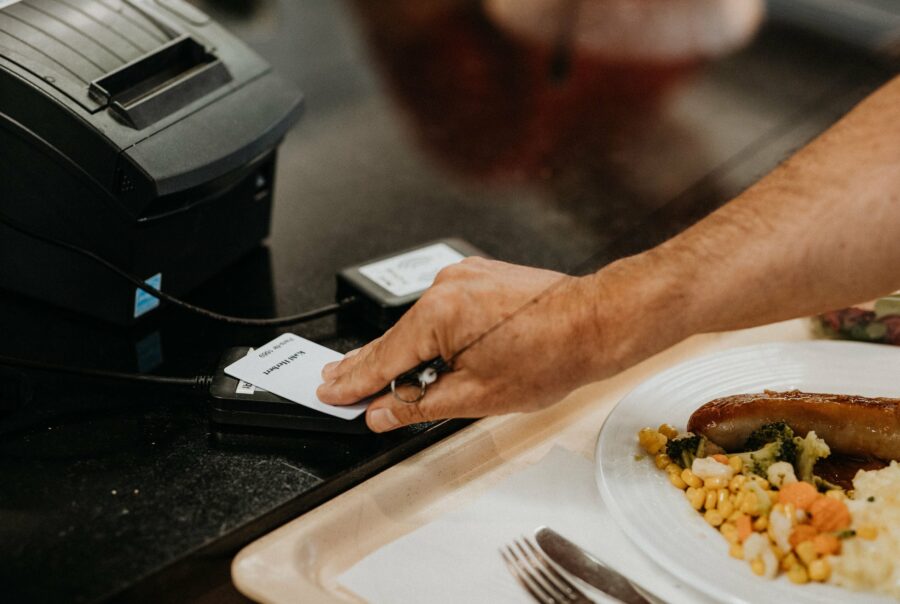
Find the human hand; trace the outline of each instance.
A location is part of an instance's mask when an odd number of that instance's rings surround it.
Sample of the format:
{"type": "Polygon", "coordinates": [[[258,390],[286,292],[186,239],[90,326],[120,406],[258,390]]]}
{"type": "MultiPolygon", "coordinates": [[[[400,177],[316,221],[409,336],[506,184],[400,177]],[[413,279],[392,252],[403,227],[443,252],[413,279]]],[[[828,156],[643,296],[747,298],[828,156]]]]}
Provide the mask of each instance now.
{"type": "Polygon", "coordinates": [[[533,411],[552,404],[580,385],[619,370],[622,348],[618,334],[621,324],[615,314],[615,303],[599,304],[597,276],[577,278],[549,271],[471,257],[440,272],[433,285],[417,303],[392,329],[366,346],[325,367],[318,396],[324,403],[352,404],[383,389],[393,378],[436,356],[453,361],[453,370],[428,387],[426,396],[415,405],[398,401],[389,393],[376,398],[367,410],[367,423],[376,433],[415,423],[447,418],[480,417],[519,411],[533,411]],[[515,317],[479,338],[515,313],[515,317]]]}

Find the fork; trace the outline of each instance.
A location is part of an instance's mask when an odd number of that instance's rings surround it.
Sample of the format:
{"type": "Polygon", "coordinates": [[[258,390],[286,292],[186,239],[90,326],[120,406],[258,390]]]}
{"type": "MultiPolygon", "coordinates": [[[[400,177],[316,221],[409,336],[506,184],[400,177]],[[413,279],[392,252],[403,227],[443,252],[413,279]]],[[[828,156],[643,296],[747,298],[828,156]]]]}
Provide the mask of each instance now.
{"type": "Polygon", "coordinates": [[[530,539],[523,537],[500,549],[500,553],[510,572],[533,598],[541,604],[594,604],[585,594],[555,569],[530,539]]]}

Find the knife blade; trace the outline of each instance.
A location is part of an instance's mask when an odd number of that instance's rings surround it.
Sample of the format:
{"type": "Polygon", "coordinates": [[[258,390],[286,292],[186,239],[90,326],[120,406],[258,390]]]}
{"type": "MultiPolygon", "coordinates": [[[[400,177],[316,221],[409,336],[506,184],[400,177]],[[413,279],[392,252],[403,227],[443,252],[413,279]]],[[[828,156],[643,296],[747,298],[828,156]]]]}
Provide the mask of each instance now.
{"type": "Polygon", "coordinates": [[[609,568],[578,546],[547,527],[539,527],[535,532],[535,538],[542,551],[546,554],[549,559],[572,575],[612,597],[621,601],[626,604],[650,604],[648,600],[635,590],[625,577],[609,568]]]}

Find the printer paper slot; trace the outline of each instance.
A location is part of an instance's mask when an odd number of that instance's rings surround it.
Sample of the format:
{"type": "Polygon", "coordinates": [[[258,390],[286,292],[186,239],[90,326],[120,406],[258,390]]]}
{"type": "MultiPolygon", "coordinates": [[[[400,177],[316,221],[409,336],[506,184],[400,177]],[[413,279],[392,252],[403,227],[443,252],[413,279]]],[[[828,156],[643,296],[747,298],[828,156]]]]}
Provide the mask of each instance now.
{"type": "Polygon", "coordinates": [[[113,114],[133,128],[143,129],[231,81],[231,76],[224,64],[204,47],[189,36],[181,36],[153,52],[122,67],[92,82],[90,86],[90,96],[106,105],[113,114]]]}

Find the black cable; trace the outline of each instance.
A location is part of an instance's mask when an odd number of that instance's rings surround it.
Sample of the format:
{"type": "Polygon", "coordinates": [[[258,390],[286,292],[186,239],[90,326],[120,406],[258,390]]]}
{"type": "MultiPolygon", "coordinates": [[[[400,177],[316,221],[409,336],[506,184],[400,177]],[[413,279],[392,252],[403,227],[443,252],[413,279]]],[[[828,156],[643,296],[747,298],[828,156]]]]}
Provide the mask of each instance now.
{"type": "Polygon", "coordinates": [[[0,356],[0,366],[13,367],[96,379],[117,381],[147,385],[167,386],[206,393],[212,382],[213,377],[209,375],[202,375],[191,377],[174,377],[89,369],[58,365],[39,361],[29,360],[0,356]]]}
{"type": "Polygon", "coordinates": [[[330,304],[305,312],[283,317],[269,318],[254,318],[236,317],[215,312],[178,299],[147,284],[95,253],[71,243],[40,234],[24,226],[0,211],[0,222],[22,235],[56,247],[70,251],[94,261],[139,289],[168,303],[207,318],[234,325],[257,327],[281,327],[313,320],[336,312],[356,302],[356,298],[351,296],[330,304]]]}

